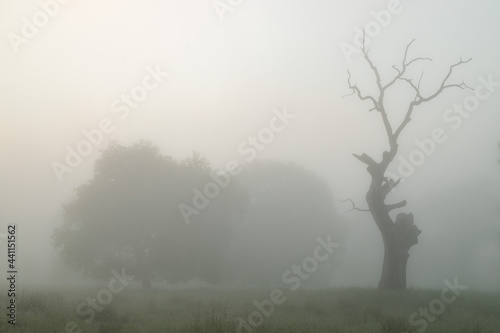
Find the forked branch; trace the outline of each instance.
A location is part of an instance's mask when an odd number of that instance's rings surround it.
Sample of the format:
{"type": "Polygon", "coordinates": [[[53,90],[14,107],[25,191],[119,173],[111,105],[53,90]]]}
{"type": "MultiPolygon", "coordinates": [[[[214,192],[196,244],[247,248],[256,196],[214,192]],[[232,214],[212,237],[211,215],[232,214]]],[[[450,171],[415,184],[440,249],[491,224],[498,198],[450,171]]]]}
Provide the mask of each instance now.
{"type": "Polygon", "coordinates": [[[448,83],[448,81],[453,72],[456,67],[469,62],[473,59],[464,60],[460,57],[460,61],[450,66],[447,74],[441,83],[438,89],[433,93],[426,97],[423,97],[421,92],[420,85],[423,74],[423,72],[421,76],[419,81],[417,85],[411,80],[407,78],[399,78],[408,83],[415,91],[415,97],[413,101],[409,103],[408,109],[404,118],[394,134],[395,140],[399,137],[401,133],[407,125],[411,120],[411,116],[414,110],[414,107],[430,101],[434,99],[444,92],[445,90],[450,88],[471,89],[464,82],[460,83],[448,83]]]}
{"type": "MultiPolygon", "coordinates": [[[[397,141],[401,133],[410,121],[415,107],[432,100],[437,97],[446,90],[451,88],[470,89],[464,82],[460,83],[449,83],[448,81],[456,67],[471,61],[472,59],[463,60],[462,58],[456,63],[450,66],[448,72],[441,82],[439,88],[433,93],[424,98],[421,89],[422,73],[417,83],[405,76],[409,67],[413,64],[422,61],[434,61],[430,58],[422,57],[409,58],[409,52],[411,47],[415,41],[415,38],[406,46],[403,58],[400,66],[393,66],[397,73],[390,81],[383,85],[379,70],[369,55],[369,49],[366,48],[365,37],[365,32],[363,32],[363,43],[361,48],[364,58],[375,76],[375,82],[378,88],[379,92],[378,96],[368,95],[363,94],[357,84],[352,83],[351,73],[348,69],[348,83],[352,93],[345,96],[357,95],[360,100],[369,100],[373,105],[369,111],[375,110],[380,112],[388,138],[391,149],[390,152],[391,157],[394,157],[398,148],[397,141]],[[409,84],[411,88],[415,91],[415,96],[409,105],[404,118],[394,133],[386,111],[384,103],[385,91],[399,81],[403,81],[409,84]]],[[[361,160],[357,155],[356,157],[361,160]]]]}
{"type": "Polygon", "coordinates": [[[356,94],[360,100],[368,100],[372,102],[373,104],[373,108],[369,111],[373,110],[377,110],[378,109],[378,105],[377,101],[373,96],[367,95],[363,95],[357,84],[352,84],[351,81],[351,74],[349,70],[347,70],[348,74],[348,81],[349,87],[352,91],[352,93],[350,94],[345,95],[344,97],[349,96],[356,94]]]}

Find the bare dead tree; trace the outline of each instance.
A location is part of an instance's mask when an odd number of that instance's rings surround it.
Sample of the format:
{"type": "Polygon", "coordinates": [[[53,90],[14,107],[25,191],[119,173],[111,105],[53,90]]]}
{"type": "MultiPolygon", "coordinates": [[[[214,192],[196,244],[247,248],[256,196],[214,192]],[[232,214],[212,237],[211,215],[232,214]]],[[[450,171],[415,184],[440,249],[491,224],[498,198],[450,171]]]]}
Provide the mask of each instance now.
{"type": "Polygon", "coordinates": [[[401,179],[395,180],[386,177],[387,168],[397,155],[399,147],[398,140],[404,130],[410,122],[415,108],[435,99],[445,91],[452,88],[471,89],[464,83],[452,83],[448,82],[455,68],[470,61],[461,59],[451,66],[437,89],[429,95],[423,95],[421,87],[423,73],[417,81],[406,77],[408,68],[417,62],[432,61],[430,58],[418,57],[410,59],[408,55],[410,48],[414,41],[413,39],[406,47],[401,65],[392,67],[397,73],[387,82],[382,82],[379,69],[372,60],[363,42],[362,53],[371,70],[374,75],[378,93],[373,95],[363,93],[357,84],[352,83],[351,73],[348,69],[348,85],[352,91],[351,95],[355,95],[362,101],[367,101],[370,105],[369,110],[378,112],[383,123],[389,144],[389,150],[383,151],[381,160],[377,162],[374,158],[365,153],[352,155],[367,166],[367,170],[371,178],[370,186],[366,194],[368,209],[358,209],[352,200],[348,199],[352,204],[353,210],[370,212],[382,236],[384,244],[384,257],[382,273],[378,286],[379,289],[406,289],[406,270],[410,247],[418,243],[418,237],[421,232],[414,223],[413,213],[399,213],[394,221],[390,215],[393,210],[402,208],[407,204],[406,200],[390,204],[386,203],[386,198],[393,188],[399,185],[401,179]],[[409,103],[402,121],[395,126],[390,122],[386,108],[385,99],[389,89],[399,82],[408,85],[414,92],[414,97],[409,103]]]}

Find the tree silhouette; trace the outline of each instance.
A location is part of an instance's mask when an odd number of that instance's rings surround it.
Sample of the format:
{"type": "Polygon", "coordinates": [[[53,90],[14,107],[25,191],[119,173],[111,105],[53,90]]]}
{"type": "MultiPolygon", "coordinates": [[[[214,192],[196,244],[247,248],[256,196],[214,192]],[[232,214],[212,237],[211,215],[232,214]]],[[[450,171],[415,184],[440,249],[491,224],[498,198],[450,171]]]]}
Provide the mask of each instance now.
{"type": "Polygon", "coordinates": [[[111,269],[125,268],[141,282],[144,289],[150,289],[152,278],[174,282],[183,281],[196,277],[209,282],[217,282],[225,251],[230,242],[231,228],[236,218],[244,209],[246,197],[234,180],[210,204],[200,215],[196,223],[186,224],[179,211],[179,205],[192,199],[193,188],[202,186],[212,180],[209,174],[212,170],[207,160],[196,154],[179,163],[169,157],[161,155],[158,148],[146,141],[127,147],[113,143],[95,164],[93,178],[78,188],[76,198],[64,207],[64,224],[54,230],[53,239],[65,262],[83,270],[85,274],[97,278],[107,278],[111,269]]]}
{"type": "Polygon", "coordinates": [[[366,166],[371,179],[370,185],[366,195],[368,209],[360,209],[353,204],[353,210],[362,210],[370,212],[381,234],[384,245],[384,257],[382,273],[378,286],[379,289],[406,289],[406,268],[410,248],[418,243],[418,237],[421,232],[414,223],[413,213],[399,213],[394,220],[390,214],[393,210],[402,208],[408,203],[404,200],[396,203],[386,203],[386,196],[400,183],[401,179],[394,180],[386,176],[387,169],[398,153],[399,145],[398,141],[401,135],[411,121],[415,109],[433,100],[451,88],[470,89],[465,83],[452,83],[448,82],[455,68],[470,61],[461,59],[450,67],[436,90],[429,94],[424,94],[421,87],[423,72],[417,80],[408,77],[408,69],[416,63],[426,61],[433,61],[429,58],[419,57],[409,59],[408,54],[414,39],[406,47],[401,65],[391,67],[397,72],[386,82],[382,80],[379,69],[373,61],[363,41],[362,54],[374,77],[377,93],[373,94],[365,94],[357,84],[353,83],[350,71],[348,70],[348,83],[353,95],[357,96],[360,100],[369,104],[369,112],[374,111],[378,113],[384,126],[388,143],[389,149],[382,152],[380,159],[374,158],[365,153],[352,155],[366,166]],[[409,102],[402,121],[395,125],[390,121],[387,106],[386,99],[391,91],[399,82],[413,90],[413,97],[409,102]]]}
{"type": "MultiPolygon", "coordinates": [[[[243,223],[235,230],[234,248],[231,252],[230,274],[239,282],[267,287],[273,284],[282,283],[282,275],[290,266],[307,257],[315,250],[317,237],[332,234],[332,238],[338,238],[338,218],[335,210],[333,196],[327,182],[316,174],[310,172],[297,164],[272,161],[258,161],[247,166],[239,177],[241,184],[248,190],[250,201],[243,223]]],[[[335,259],[322,264],[319,270],[304,282],[325,285],[331,276],[331,265],[335,259]]]]}

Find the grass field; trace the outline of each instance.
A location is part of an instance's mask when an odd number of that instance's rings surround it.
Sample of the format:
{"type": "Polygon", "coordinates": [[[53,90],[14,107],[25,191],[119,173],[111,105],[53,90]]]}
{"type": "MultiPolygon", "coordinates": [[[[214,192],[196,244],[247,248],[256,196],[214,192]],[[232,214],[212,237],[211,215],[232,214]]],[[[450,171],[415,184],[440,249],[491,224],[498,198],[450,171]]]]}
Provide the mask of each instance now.
{"type": "MultiPolygon", "coordinates": [[[[271,290],[222,290],[206,288],[202,289],[142,291],[136,290],[126,290],[113,296],[112,301],[100,311],[95,311],[95,318],[88,324],[89,315],[79,316],[76,312],[78,305],[90,296],[95,297],[98,289],[67,292],[22,292],[17,299],[18,307],[15,327],[7,323],[5,306],[0,325],[0,332],[47,333],[74,332],[103,333],[138,333],[145,332],[215,333],[238,332],[238,316],[248,323],[250,313],[257,311],[254,301],[262,302],[269,299],[271,290]],[[65,331],[65,326],[72,320],[75,326],[65,331]]],[[[352,289],[284,292],[286,299],[282,304],[275,305],[273,311],[267,308],[268,316],[261,314],[262,322],[258,327],[252,327],[252,332],[290,332],[321,333],[350,332],[354,333],[415,332],[423,325],[410,325],[409,316],[421,308],[428,308],[431,301],[441,298],[441,290],[409,290],[401,292],[383,292],[373,289],[356,289],[352,289]]],[[[425,332],[462,333],[500,332],[500,293],[492,294],[481,293],[465,290],[432,321],[428,321],[425,332]]],[[[2,304],[7,304],[6,295],[1,295],[2,304]]],[[[254,323],[258,322],[259,316],[254,314],[254,323]]],[[[240,332],[250,332],[241,327],[240,332]]]]}

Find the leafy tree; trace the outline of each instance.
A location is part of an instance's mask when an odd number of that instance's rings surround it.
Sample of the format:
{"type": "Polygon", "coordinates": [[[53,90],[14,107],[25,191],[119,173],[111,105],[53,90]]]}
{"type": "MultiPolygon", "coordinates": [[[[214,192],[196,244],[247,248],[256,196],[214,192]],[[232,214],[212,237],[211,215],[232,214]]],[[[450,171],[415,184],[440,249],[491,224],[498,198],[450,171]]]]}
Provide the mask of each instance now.
{"type": "Polygon", "coordinates": [[[385,247],[382,274],[378,285],[379,289],[406,289],[406,268],[410,248],[418,243],[418,237],[421,232],[415,225],[413,214],[409,213],[400,213],[394,218],[389,214],[395,210],[403,207],[408,203],[404,200],[396,203],[386,203],[386,197],[400,181],[392,179],[386,176],[388,167],[397,155],[399,148],[399,140],[403,132],[411,121],[417,108],[433,100],[449,89],[457,88],[462,89],[469,88],[463,83],[448,83],[455,68],[470,61],[461,60],[449,67],[447,74],[431,93],[426,93],[421,87],[423,74],[416,80],[412,78],[409,69],[419,62],[430,61],[432,59],[419,57],[410,59],[408,54],[413,41],[407,45],[402,62],[399,66],[392,66],[396,73],[387,80],[383,80],[379,69],[373,61],[364,45],[361,50],[374,78],[375,94],[365,93],[366,88],[362,88],[357,84],[352,83],[351,74],[348,70],[348,84],[353,93],[362,101],[369,105],[369,111],[374,111],[379,115],[384,127],[387,139],[388,149],[382,152],[380,157],[372,157],[365,153],[360,155],[353,154],[357,159],[367,166],[367,170],[371,178],[370,186],[366,194],[368,209],[358,209],[353,205],[354,209],[369,211],[373,218],[381,234],[385,247]],[[404,85],[411,91],[412,95],[401,121],[395,124],[389,117],[388,106],[388,95],[398,94],[397,90],[390,90],[399,84],[404,85]]]}
{"type": "Polygon", "coordinates": [[[234,181],[212,201],[207,209],[200,212],[197,223],[186,224],[179,211],[179,204],[192,201],[193,189],[202,186],[211,179],[209,174],[212,170],[208,162],[197,154],[179,163],[169,157],[161,155],[158,148],[147,141],[127,147],[114,143],[105,151],[95,165],[93,178],[78,188],[76,198],[64,207],[64,223],[53,232],[54,244],[68,264],[82,269],[84,273],[95,278],[108,277],[110,269],[124,267],[140,281],[145,289],[150,289],[152,278],[177,282],[197,277],[210,282],[216,282],[219,277],[216,271],[224,257],[221,255],[229,244],[232,224],[245,207],[245,195],[234,181]]]}
{"type": "MultiPolygon", "coordinates": [[[[282,274],[294,264],[300,265],[304,259],[312,255],[316,246],[318,237],[326,238],[330,233],[335,240],[336,221],[338,221],[335,211],[333,197],[329,187],[325,180],[295,164],[270,161],[260,161],[247,166],[239,177],[241,184],[249,191],[250,201],[244,221],[235,231],[234,246],[230,252],[232,256],[230,270],[233,279],[241,283],[263,286],[283,283],[282,274]]],[[[334,259],[320,264],[320,269],[304,282],[325,285],[331,276],[330,270],[334,259]]]]}

